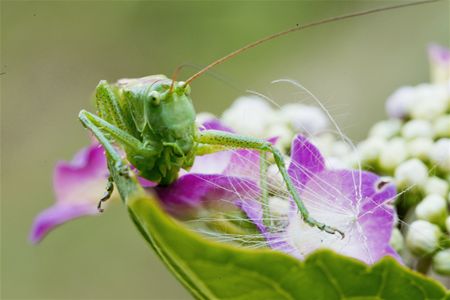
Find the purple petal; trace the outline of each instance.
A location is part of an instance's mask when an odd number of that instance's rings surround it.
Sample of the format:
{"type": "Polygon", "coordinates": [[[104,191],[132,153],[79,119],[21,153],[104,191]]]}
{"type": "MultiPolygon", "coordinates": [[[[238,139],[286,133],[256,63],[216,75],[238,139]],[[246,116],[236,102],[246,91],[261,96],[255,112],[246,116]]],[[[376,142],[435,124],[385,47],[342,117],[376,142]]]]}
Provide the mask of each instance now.
{"type": "Polygon", "coordinates": [[[47,209],[37,216],[34,222],[30,236],[30,240],[35,243],[40,241],[48,232],[57,226],[73,219],[87,215],[93,215],[98,213],[97,208],[98,200],[104,193],[108,175],[109,174],[103,148],[95,144],[78,152],[71,162],[59,162],[55,168],[54,173],[53,183],[56,196],[56,204],[47,209]]]}
{"type": "Polygon", "coordinates": [[[288,231],[288,235],[304,235],[298,238],[293,238],[302,254],[308,253],[319,247],[325,247],[330,248],[340,253],[357,258],[368,263],[373,263],[386,254],[385,249],[389,242],[393,226],[395,213],[392,207],[385,203],[395,195],[395,191],[390,184],[378,191],[375,187],[379,177],[371,173],[361,171],[340,170],[338,171],[324,171],[315,175],[306,184],[298,186],[301,198],[312,216],[318,220],[343,231],[347,235],[344,239],[321,232],[316,229],[300,223],[298,216],[294,216],[288,231]],[[297,229],[293,226],[299,226],[302,230],[297,229]],[[310,238],[315,235],[314,239],[310,238]]]}
{"type": "Polygon", "coordinates": [[[98,200],[99,195],[103,194],[109,172],[108,172],[106,159],[103,148],[95,144],[82,150],[76,154],[74,159],[71,163],[63,162],[59,162],[54,171],[53,184],[56,196],[58,202],[88,202],[94,197],[98,200]],[[100,182],[103,190],[98,193],[100,182]],[[83,197],[85,195],[88,197],[83,197]]]}
{"type": "Polygon", "coordinates": [[[226,126],[221,123],[220,120],[216,119],[212,119],[203,123],[201,127],[198,129],[203,130],[217,130],[229,132],[234,132],[233,130],[226,126]]]}
{"type": "MultiPolygon", "coordinates": [[[[256,150],[251,150],[242,149],[238,150],[228,151],[232,153],[229,163],[227,167],[223,172],[224,175],[235,176],[247,178],[255,182],[259,183],[260,179],[260,152],[256,150]]],[[[269,143],[275,144],[278,138],[274,137],[267,140],[269,143]]]]}
{"type": "Polygon", "coordinates": [[[237,150],[231,151],[232,155],[229,163],[227,167],[223,173],[225,175],[242,177],[250,179],[256,182],[259,182],[260,174],[260,152],[253,150],[237,150]]]}
{"type": "Polygon", "coordinates": [[[393,208],[388,206],[379,206],[378,208],[365,212],[360,212],[360,215],[357,221],[358,225],[362,232],[360,234],[364,243],[366,255],[363,260],[369,263],[372,263],[378,260],[386,254],[386,248],[389,244],[390,239],[394,223],[394,219],[395,213],[393,208]]]}
{"type": "Polygon", "coordinates": [[[315,174],[324,170],[325,168],[325,161],[319,150],[304,137],[299,135],[295,137],[292,143],[291,152],[291,162],[288,169],[288,172],[291,178],[296,184],[301,185],[305,184],[315,174]]]}
{"type": "Polygon", "coordinates": [[[57,204],[50,207],[39,214],[36,218],[32,226],[32,230],[30,234],[29,240],[35,244],[41,241],[49,231],[66,222],[77,218],[89,215],[95,215],[98,213],[97,208],[90,205],[75,205],[61,204],[57,204]]]}
{"type": "Polygon", "coordinates": [[[225,207],[234,206],[234,201],[243,198],[254,198],[258,193],[258,187],[253,181],[238,177],[229,176],[225,176],[218,174],[186,174],[170,186],[165,187],[159,186],[154,188],[166,209],[171,213],[177,216],[184,216],[186,212],[193,208],[197,208],[203,205],[222,205],[225,207]]]}
{"type": "Polygon", "coordinates": [[[265,238],[267,242],[268,246],[275,250],[287,253],[295,256],[301,258],[299,251],[293,246],[289,242],[286,238],[284,232],[273,232],[264,225],[263,220],[263,212],[262,205],[257,201],[253,198],[254,199],[240,199],[235,202],[236,206],[243,210],[249,219],[254,223],[265,238]]]}
{"type": "Polygon", "coordinates": [[[157,183],[150,181],[142,177],[138,177],[138,181],[141,186],[145,188],[149,188],[157,186],[157,183]]]}
{"type": "Polygon", "coordinates": [[[398,261],[399,262],[403,264],[403,261],[400,255],[389,245],[388,245],[385,250],[385,255],[382,256],[384,256],[388,255],[392,257],[398,261]]]}

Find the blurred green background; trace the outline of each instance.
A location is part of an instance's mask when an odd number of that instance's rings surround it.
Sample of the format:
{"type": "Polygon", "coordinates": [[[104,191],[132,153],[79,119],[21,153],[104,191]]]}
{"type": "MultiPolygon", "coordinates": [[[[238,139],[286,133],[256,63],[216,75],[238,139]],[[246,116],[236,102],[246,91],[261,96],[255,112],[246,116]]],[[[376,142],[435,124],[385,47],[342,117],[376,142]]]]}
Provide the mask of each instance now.
{"type": "MultiPolygon", "coordinates": [[[[378,1],[231,2],[85,1],[1,1],[1,154],[1,298],[10,299],[190,299],[188,295],[141,239],[120,203],[115,203],[100,217],[85,218],[72,222],[53,232],[38,246],[29,245],[27,238],[32,220],[37,213],[53,203],[51,180],[53,166],[58,159],[70,159],[75,152],[90,141],[77,119],[77,113],[82,108],[93,110],[90,98],[99,79],[114,81],[123,77],[136,77],[161,73],[170,75],[178,65],[185,63],[201,66],[255,39],[291,26],[340,14],[397,3],[378,1]]],[[[247,89],[258,91],[274,97],[281,103],[306,99],[289,85],[270,85],[271,80],[282,78],[294,78],[315,93],[324,103],[345,133],[355,140],[362,139],[371,124],[384,117],[384,100],[393,90],[402,85],[428,81],[428,66],[425,47],[430,41],[449,45],[449,1],[403,9],[322,26],[276,40],[246,53],[213,70],[223,79],[205,76],[192,83],[193,97],[197,110],[219,113],[247,89]]],[[[186,78],[196,70],[186,67],[180,78],[186,78]]]]}

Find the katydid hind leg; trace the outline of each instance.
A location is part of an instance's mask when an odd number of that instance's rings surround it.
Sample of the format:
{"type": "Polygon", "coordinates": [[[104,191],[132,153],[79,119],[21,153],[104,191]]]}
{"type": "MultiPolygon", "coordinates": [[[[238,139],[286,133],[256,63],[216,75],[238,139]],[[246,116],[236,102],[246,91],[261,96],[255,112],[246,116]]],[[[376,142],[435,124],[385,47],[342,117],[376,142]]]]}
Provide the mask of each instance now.
{"type": "Polygon", "coordinates": [[[309,225],[331,234],[340,234],[342,239],[346,235],[340,230],[320,222],[311,217],[306,207],[300,197],[285,167],[284,159],[280,151],[273,146],[270,142],[252,137],[247,137],[221,131],[213,130],[207,130],[199,133],[197,140],[199,143],[224,146],[231,148],[252,149],[272,153],[276,164],[282,176],[288,191],[296,204],[304,221],[309,225]]]}
{"type": "Polygon", "coordinates": [[[136,129],[133,123],[129,119],[125,113],[126,109],[124,110],[120,105],[118,97],[111,86],[106,81],[101,80],[96,88],[96,104],[98,111],[99,116],[106,121],[112,124],[125,131],[129,132],[133,135],[136,134],[136,129]]]}

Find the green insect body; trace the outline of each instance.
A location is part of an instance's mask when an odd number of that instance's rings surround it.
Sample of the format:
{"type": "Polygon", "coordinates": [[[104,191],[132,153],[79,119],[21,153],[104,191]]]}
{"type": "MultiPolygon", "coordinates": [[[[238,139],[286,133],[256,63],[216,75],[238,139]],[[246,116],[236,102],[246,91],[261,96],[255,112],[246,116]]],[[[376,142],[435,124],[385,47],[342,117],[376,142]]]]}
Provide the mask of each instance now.
{"type": "Polygon", "coordinates": [[[133,135],[142,142],[143,149],[125,148],[128,160],[140,171],[140,176],[166,186],[176,180],[180,169],[188,169],[192,166],[195,157],[194,140],[197,129],[195,122],[196,113],[189,95],[189,86],[174,85],[173,91],[169,92],[172,82],[162,75],[120,81],[117,86],[119,102],[125,115],[132,120],[127,122],[133,135]]]}

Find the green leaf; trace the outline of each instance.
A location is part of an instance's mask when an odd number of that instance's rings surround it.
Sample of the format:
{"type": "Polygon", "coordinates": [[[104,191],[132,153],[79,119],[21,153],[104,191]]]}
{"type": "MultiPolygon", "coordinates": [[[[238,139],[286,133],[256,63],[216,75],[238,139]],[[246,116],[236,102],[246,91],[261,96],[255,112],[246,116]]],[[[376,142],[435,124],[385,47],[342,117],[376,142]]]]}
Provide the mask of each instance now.
{"type": "Polygon", "coordinates": [[[115,177],[119,190],[126,201],[131,217],[146,240],[182,284],[198,299],[330,299],[393,299],[397,300],[432,299],[450,299],[450,293],[439,283],[412,271],[398,264],[394,259],[387,257],[371,267],[353,259],[325,250],[318,251],[311,255],[303,262],[285,254],[267,249],[252,250],[210,241],[191,231],[162,211],[156,199],[141,189],[136,183],[134,178],[131,180],[115,177]]]}

